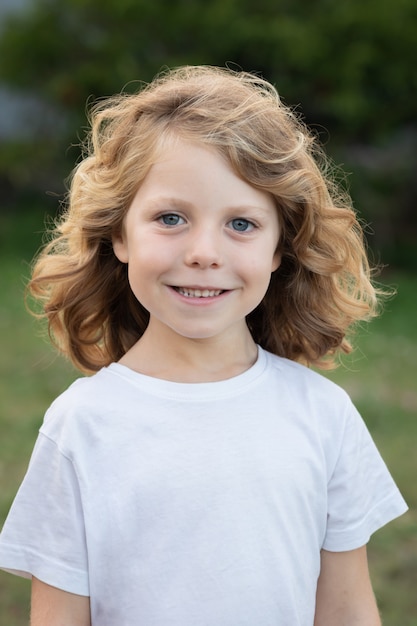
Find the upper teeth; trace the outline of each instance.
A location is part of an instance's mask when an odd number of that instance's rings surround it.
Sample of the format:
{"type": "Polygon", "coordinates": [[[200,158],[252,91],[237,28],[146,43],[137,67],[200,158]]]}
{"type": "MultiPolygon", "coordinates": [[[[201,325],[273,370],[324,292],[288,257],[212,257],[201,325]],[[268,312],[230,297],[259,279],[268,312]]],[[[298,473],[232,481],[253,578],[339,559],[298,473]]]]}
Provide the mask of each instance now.
{"type": "Polygon", "coordinates": [[[182,295],[189,297],[195,297],[199,298],[203,297],[204,298],[217,296],[221,294],[223,290],[212,290],[206,289],[202,290],[198,289],[194,289],[179,287],[178,292],[182,295]]]}

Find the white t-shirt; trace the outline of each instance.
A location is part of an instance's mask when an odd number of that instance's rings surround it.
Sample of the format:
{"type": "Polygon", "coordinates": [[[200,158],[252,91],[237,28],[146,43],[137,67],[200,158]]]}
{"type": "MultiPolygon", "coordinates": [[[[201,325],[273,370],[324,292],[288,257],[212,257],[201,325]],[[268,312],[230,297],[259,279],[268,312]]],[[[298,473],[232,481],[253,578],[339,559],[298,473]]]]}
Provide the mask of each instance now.
{"type": "Polygon", "coordinates": [[[260,350],[256,364],[241,375],[220,382],[197,384],[174,383],[144,376],[116,363],[91,377],[78,380],[54,402],[45,417],[27,473],[0,536],[0,567],[22,575],[33,575],[51,585],[78,594],[91,596],[92,626],[313,626],[321,547],[331,551],[345,551],[363,546],[375,530],[407,509],[362,420],[343,389],[305,367],[260,350]]]}

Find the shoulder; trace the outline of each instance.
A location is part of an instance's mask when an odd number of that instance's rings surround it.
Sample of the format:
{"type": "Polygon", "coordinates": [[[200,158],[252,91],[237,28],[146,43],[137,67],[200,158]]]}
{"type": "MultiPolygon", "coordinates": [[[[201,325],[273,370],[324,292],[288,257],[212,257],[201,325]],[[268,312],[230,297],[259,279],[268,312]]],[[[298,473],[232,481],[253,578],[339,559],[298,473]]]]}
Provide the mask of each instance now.
{"type": "Polygon", "coordinates": [[[120,403],[120,399],[125,396],[122,389],[123,381],[118,377],[113,375],[110,368],[104,368],[94,375],[77,379],[62,393],[54,400],[46,412],[40,431],[48,438],[57,443],[58,447],[66,448],[72,440],[77,439],[79,435],[84,436],[87,432],[95,429],[106,421],[120,403]]]}
{"type": "Polygon", "coordinates": [[[278,384],[292,390],[297,397],[319,402],[331,403],[335,403],[340,406],[348,406],[352,404],[348,393],[341,387],[323,375],[312,369],[302,364],[264,351],[266,357],[267,369],[271,378],[278,384]]]}
{"type": "Polygon", "coordinates": [[[325,455],[333,459],[339,452],[346,437],[351,429],[362,429],[363,421],[349,395],[339,386],[324,376],[309,368],[296,362],[270,354],[266,352],[266,365],[263,385],[259,392],[260,403],[263,411],[271,407],[282,420],[284,415],[287,423],[311,440],[317,448],[325,451],[325,455]]]}
{"type": "Polygon", "coordinates": [[[73,407],[83,406],[88,407],[93,407],[106,401],[109,396],[114,396],[114,392],[117,388],[119,381],[118,377],[112,376],[110,368],[103,368],[94,375],[82,377],[77,379],[53,401],[46,415],[46,418],[52,416],[56,411],[69,410],[73,407]]]}

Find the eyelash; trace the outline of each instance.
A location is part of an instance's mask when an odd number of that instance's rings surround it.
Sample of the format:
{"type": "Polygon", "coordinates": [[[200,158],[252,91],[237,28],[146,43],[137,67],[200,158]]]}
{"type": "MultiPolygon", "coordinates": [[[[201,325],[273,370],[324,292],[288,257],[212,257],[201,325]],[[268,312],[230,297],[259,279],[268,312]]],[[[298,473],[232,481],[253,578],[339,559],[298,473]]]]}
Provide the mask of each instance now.
{"type": "MultiPolygon", "coordinates": [[[[182,220],[184,224],[185,222],[184,218],[175,213],[167,213],[158,217],[158,221],[168,227],[174,227],[183,224],[179,224],[180,220],[182,220]],[[174,223],[167,221],[173,218],[178,220],[174,223]]],[[[245,218],[235,218],[230,220],[229,224],[239,223],[250,227],[243,230],[239,228],[233,228],[234,232],[243,233],[249,232],[256,228],[255,224],[249,220],[245,218]]]]}

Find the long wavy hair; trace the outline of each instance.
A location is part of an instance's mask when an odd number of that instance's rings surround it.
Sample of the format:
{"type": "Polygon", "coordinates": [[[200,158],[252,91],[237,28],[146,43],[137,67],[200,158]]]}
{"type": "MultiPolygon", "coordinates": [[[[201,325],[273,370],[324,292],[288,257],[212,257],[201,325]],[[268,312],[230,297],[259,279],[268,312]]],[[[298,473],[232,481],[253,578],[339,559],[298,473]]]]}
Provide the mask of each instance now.
{"type": "Polygon", "coordinates": [[[84,156],[72,173],[65,210],[56,222],[50,240],[35,260],[29,291],[42,305],[42,316],[47,318],[50,336],[56,346],[82,371],[92,372],[120,358],[141,336],[147,327],[149,314],[133,295],[128,282],[126,266],[117,260],[112,247],[112,238],[121,232],[122,222],[138,189],[152,166],[164,151],[164,138],[174,135],[213,147],[227,159],[236,173],[254,187],[272,194],[276,203],[281,229],[280,243],[281,265],[272,275],[268,290],[263,300],[246,319],[254,340],[272,353],[308,364],[330,367],[335,363],[337,353],[351,351],[350,332],[357,322],[373,317],[378,311],[378,291],[372,284],[362,229],[355,215],[350,198],[335,185],[332,169],[313,135],[291,109],[283,105],[275,88],[268,82],[252,74],[204,66],[187,66],[163,73],[134,95],[123,94],[98,102],[90,111],[91,129],[84,146],[84,156]]]}

